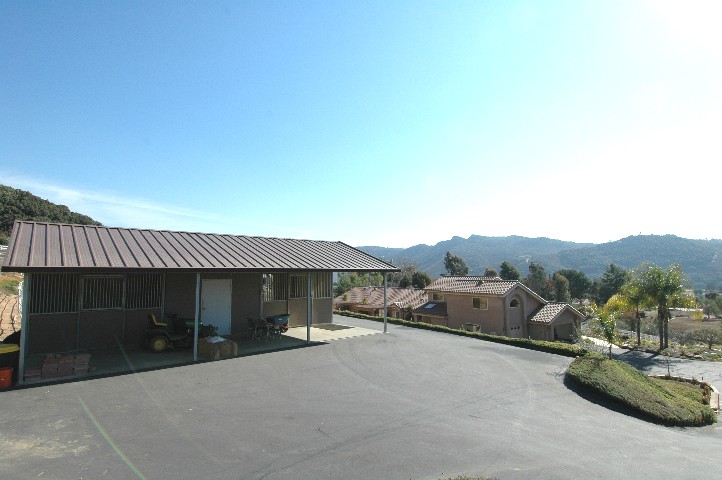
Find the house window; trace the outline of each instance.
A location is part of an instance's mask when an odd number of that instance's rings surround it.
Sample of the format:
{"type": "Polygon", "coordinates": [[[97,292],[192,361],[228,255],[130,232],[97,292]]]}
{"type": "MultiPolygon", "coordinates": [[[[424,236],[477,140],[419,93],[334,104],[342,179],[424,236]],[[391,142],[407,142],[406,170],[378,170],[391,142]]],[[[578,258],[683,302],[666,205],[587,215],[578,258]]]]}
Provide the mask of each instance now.
{"type": "Polygon", "coordinates": [[[263,298],[265,302],[287,300],[287,274],[282,273],[263,274],[263,298]]]}
{"type": "Polygon", "coordinates": [[[31,314],[52,313],[72,313],[77,312],[77,295],[78,275],[74,274],[34,274],[32,277],[32,282],[30,290],[30,304],[29,309],[31,314]]]}
{"type": "Polygon", "coordinates": [[[301,275],[291,275],[290,280],[290,293],[289,298],[293,299],[296,298],[307,298],[308,293],[307,278],[307,274],[301,275]]]}
{"type": "Polygon", "coordinates": [[[432,293],[432,300],[434,301],[438,301],[440,302],[444,300],[444,296],[442,293],[438,293],[434,292],[436,293],[432,293]]]}
{"type": "Polygon", "coordinates": [[[94,310],[117,309],[123,308],[124,300],[124,278],[121,276],[87,276],[82,278],[82,285],[81,292],[82,296],[81,305],[82,310],[94,310]]]}
{"type": "Polygon", "coordinates": [[[488,309],[488,299],[479,297],[473,297],[473,309],[486,310],[488,309]]]}
{"type": "Polygon", "coordinates": [[[519,303],[518,299],[514,298],[516,299],[512,299],[510,303],[510,308],[517,308],[519,307],[519,303]]]}

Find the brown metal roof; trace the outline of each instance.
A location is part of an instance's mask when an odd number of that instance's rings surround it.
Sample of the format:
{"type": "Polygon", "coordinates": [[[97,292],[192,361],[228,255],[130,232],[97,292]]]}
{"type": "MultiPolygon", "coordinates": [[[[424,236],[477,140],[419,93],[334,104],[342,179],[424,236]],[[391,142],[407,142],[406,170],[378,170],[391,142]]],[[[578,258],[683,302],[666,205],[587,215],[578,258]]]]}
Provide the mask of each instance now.
{"type": "Polygon", "coordinates": [[[274,271],[312,270],[319,271],[398,271],[396,267],[341,242],[289,239],[122,228],[20,221],[16,221],[9,242],[2,270],[22,272],[46,270],[136,270],[153,269],[194,271],[199,270],[231,271],[235,270],[274,271]]]}

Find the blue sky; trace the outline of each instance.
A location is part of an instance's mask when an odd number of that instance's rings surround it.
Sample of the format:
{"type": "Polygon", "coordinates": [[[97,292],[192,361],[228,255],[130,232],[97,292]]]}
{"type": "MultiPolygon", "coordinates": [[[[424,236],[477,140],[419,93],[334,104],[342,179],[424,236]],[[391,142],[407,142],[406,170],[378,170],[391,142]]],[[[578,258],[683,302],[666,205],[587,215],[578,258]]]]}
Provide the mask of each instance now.
{"type": "Polygon", "coordinates": [[[31,192],[97,219],[106,225],[345,241],[350,244],[404,247],[468,235],[548,237],[595,244],[638,234],[674,234],[689,238],[720,238],[718,182],[722,157],[722,2],[713,1],[385,1],[189,1],[11,1],[0,2],[0,183],[31,192]]]}

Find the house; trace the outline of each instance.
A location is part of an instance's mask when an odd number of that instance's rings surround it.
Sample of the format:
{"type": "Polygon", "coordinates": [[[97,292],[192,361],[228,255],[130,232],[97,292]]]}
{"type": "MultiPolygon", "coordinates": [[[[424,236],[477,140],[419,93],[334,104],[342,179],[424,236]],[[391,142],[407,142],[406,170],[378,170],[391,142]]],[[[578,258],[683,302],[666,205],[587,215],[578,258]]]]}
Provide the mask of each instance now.
{"type": "Polygon", "coordinates": [[[427,300],[427,295],[424,290],[412,288],[388,287],[384,298],[384,288],[376,286],[369,287],[356,287],[333,299],[333,306],[334,310],[347,310],[374,316],[383,315],[384,304],[387,304],[387,315],[396,318],[407,319],[411,310],[424,304],[427,300]]]}
{"type": "Polygon", "coordinates": [[[584,316],[568,304],[548,302],[519,281],[503,280],[497,277],[469,276],[443,276],[426,287],[428,302],[414,310],[413,314],[416,321],[457,328],[467,328],[489,334],[506,336],[514,338],[530,338],[542,340],[552,340],[559,339],[572,340],[578,331],[579,325],[584,316]]]}
{"type": "Polygon", "coordinates": [[[141,341],[151,313],[161,318],[170,312],[195,324],[194,361],[197,355],[197,333],[200,322],[215,325],[220,335],[242,335],[248,333],[247,315],[266,317],[289,313],[291,327],[332,321],[332,272],[392,272],[397,268],[341,242],[303,240],[35,222],[17,221],[14,225],[3,264],[3,270],[23,273],[22,312],[22,331],[20,349],[21,383],[24,358],[59,352],[77,352],[122,346],[137,346],[141,341]]]}

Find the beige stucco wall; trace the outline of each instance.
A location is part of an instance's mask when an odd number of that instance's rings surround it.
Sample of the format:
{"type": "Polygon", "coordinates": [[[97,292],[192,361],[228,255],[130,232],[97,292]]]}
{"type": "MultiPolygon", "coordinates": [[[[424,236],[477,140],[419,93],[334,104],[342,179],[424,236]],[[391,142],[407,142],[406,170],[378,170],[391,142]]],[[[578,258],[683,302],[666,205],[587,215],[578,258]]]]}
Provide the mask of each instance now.
{"type": "Polygon", "coordinates": [[[461,328],[462,324],[471,323],[480,325],[480,332],[485,333],[503,334],[504,328],[504,303],[502,298],[498,297],[491,297],[479,295],[463,295],[446,293],[448,324],[449,328],[461,328]],[[488,305],[488,309],[485,310],[473,308],[473,299],[475,297],[487,299],[488,305]]]}
{"type": "Polygon", "coordinates": [[[460,328],[462,324],[467,323],[480,324],[480,332],[500,335],[509,335],[510,327],[514,325],[521,325],[521,337],[525,338],[529,335],[529,331],[526,320],[530,315],[542,305],[541,301],[521,288],[517,287],[509,292],[504,297],[467,294],[454,294],[446,293],[447,309],[449,328],[460,328]],[[483,310],[473,308],[473,301],[475,297],[487,299],[489,309],[483,310]],[[511,308],[510,303],[515,297],[519,302],[519,307],[511,308]]]}
{"type": "Polygon", "coordinates": [[[568,311],[564,311],[552,324],[552,328],[550,334],[552,340],[556,334],[556,338],[567,340],[575,340],[575,338],[578,334],[580,321],[576,315],[568,311]]]}
{"type": "Polygon", "coordinates": [[[549,329],[547,325],[539,324],[529,324],[529,338],[536,340],[549,340],[548,333],[549,329]]]}
{"type": "Polygon", "coordinates": [[[576,315],[569,311],[565,311],[556,318],[552,323],[547,325],[543,324],[530,324],[530,338],[537,340],[545,340],[552,341],[556,339],[573,340],[577,334],[579,325],[579,321],[576,315]]]}

